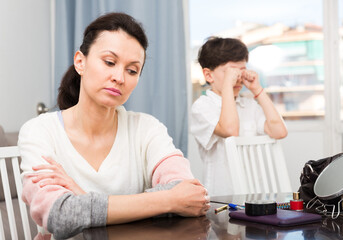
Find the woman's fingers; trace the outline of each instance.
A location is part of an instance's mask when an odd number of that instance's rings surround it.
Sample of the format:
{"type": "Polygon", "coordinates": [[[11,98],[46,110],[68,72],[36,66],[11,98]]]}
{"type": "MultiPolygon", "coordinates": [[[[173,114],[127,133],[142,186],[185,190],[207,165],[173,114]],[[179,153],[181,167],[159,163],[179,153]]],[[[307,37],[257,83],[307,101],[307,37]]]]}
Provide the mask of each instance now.
{"type": "Polygon", "coordinates": [[[43,173],[37,173],[36,176],[32,177],[31,179],[33,183],[39,183],[39,186],[42,187],[49,185],[59,185],[65,187],[67,187],[69,184],[69,180],[62,175],[54,172],[49,173],[45,173],[45,172],[43,173]]]}
{"type": "Polygon", "coordinates": [[[186,180],[184,181],[189,181],[191,183],[196,185],[203,186],[198,179],[189,179],[191,180],[186,180]]]}
{"type": "Polygon", "coordinates": [[[41,165],[33,166],[32,169],[36,171],[41,170],[46,170],[46,169],[55,171],[59,169],[57,167],[53,165],[49,165],[45,164],[46,165],[41,165]]]}
{"type": "Polygon", "coordinates": [[[210,204],[206,204],[204,208],[205,209],[203,210],[207,212],[210,208],[210,204]]]}
{"type": "Polygon", "coordinates": [[[35,174],[32,178],[32,182],[36,183],[37,182],[41,181],[43,179],[51,178],[55,178],[60,177],[60,175],[54,172],[43,172],[35,174]]]}
{"type": "Polygon", "coordinates": [[[43,180],[39,182],[39,186],[42,187],[49,185],[55,185],[64,186],[67,184],[64,182],[60,180],[62,179],[57,179],[53,178],[55,179],[47,178],[49,179],[43,179],[43,180]]]}
{"type": "Polygon", "coordinates": [[[184,216],[201,216],[206,214],[206,213],[210,208],[210,197],[206,188],[203,187],[201,183],[197,180],[195,179],[191,179],[193,180],[187,180],[183,181],[183,184],[179,185],[178,191],[182,197],[180,198],[187,198],[181,201],[181,202],[186,204],[181,204],[179,205],[180,209],[176,212],[184,216]],[[186,195],[185,197],[185,193],[187,193],[186,195]]]}
{"type": "Polygon", "coordinates": [[[48,157],[42,156],[42,158],[46,160],[49,164],[43,164],[35,166],[32,167],[32,169],[36,171],[40,170],[44,170],[47,169],[55,171],[59,171],[63,172],[64,170],[61,166],[61,165],[57,163],[57,162],[52,159],[48,157]]]}
{"type": "Polygon", "coordinates": [[[82,188],[74,182],[74,180],[65,172],[63,167],[60,164],[49,157],[42,156],[42,158],[49,164],[43,164],[31,167],[35,172],[35,173],[28,175],[30,176],[33,183],[38,183],[40,187],[43,187],[49,185],[58,185],[63,187],[71,191],[75,194],[78,195],[83,194],[85,193],[82,188]]]}
{"type": "Polygon", "coordinates": [[[48,163],[53,164],[57,164],[57,162],[52,159],[52,158],[44,156],[41,157],[46,160],[48,163]]]}

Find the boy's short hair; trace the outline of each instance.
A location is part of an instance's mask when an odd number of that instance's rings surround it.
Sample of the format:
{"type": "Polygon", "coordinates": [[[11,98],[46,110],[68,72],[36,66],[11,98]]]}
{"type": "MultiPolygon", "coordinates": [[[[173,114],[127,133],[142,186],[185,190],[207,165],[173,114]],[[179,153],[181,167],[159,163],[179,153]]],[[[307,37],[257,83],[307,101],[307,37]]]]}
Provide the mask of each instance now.
{"type": "Polygon", "coordinates": [[[249,53],[247,48],[245,44],[238,39],[229,38],[211,37],[207,41],[199,50],[198,57],[198,61],[202,68],[208,68],[213,71],[217,67],[228,62],[235,62],[244,61],[248,62],[248,57],[249,53]]]}

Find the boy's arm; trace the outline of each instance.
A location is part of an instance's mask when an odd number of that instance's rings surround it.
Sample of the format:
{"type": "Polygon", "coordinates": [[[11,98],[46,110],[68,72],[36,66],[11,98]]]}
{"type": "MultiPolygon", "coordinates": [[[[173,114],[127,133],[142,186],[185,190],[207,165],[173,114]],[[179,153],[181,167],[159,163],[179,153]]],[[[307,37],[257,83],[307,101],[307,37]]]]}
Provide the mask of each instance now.
{"type": "Polygon", "coordinates": [[[276,139],[280,139],[286,137],[288,132],[283,120],[283,119],[277,111],[274,105],[269,97],[266,92],[262,90],[262,92],[258,95],[257,100],[258,102],[262,108],[265,115],[266,119],[264,127],[265,132],[271,137],[276,139]]]}
{"type": "Polygon", "coordinates": [[[239,136],[239,119],[235,99],[233,88],[235,84],[241,75],[241,71],[239,69],[231,68],[227,68],[224,75],[223,88],[221,92],[222,94],[222,104],[220,117],[218,122],[213,133],[219,136],[225,138],[232,136],[239,136]]]}
{"type": "Polygon", "coordinates": [[[263,89],[259,82],[258,76],[256,72],[249,70],[243,71],[243,83],[254,95],[259,104],[262,108],[266,119],[264,127],[264,131],[272,138],[279,139],[286,137],[288,132],[283,120],[279,113],[277,111],[273,103],[267,94],[263,89]]]}

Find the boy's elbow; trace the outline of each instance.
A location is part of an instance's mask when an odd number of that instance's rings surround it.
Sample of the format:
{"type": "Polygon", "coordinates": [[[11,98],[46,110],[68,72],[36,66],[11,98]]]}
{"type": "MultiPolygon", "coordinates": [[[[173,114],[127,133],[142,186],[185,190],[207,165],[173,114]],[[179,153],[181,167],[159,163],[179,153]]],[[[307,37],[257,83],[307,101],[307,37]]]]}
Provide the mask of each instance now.
{"type": "Polygon", "coordinates": [[[275,121],[267,121],[265,127],[265,132],[272,138],[277,139],[281,139],[285,138],[288,134],[288,131],[284,123],[283,122],[275,121]]]}
{"type": "Polygon", "coordinates": [[[239,136],[239,129],[235,129],[231,131],[231,136],[235,136],[235,137],[239,136]]]}
{"type": "Polygon", "coordinates": [[[227,128],[224,133],[226,135],[223,137],[239,136],[239,128],[227,128]]]}
{"type": "Polygon", "coordinates": [[[288,132],[286,129],[281,135],[280,133],[280,138],[278,139],[281,139],[287,137],[288,133],[288,132]]]}
{"type": "Polygon", "coordinates": [[[281,139],[285,138],[288,134],[288,133],[287,129],[285,129],[281,131],[276,134],[274,135],[276,136],[271,136],[272,138],[277,139],[281,139]]]}
{"type": "Polygon", "coordinates": [[[219,136],[223,138],[225,138],[233,136],[238,136],[239,134],[239,126],[222,126],[219,124],[216,128],[214,133],[219,136]]]}

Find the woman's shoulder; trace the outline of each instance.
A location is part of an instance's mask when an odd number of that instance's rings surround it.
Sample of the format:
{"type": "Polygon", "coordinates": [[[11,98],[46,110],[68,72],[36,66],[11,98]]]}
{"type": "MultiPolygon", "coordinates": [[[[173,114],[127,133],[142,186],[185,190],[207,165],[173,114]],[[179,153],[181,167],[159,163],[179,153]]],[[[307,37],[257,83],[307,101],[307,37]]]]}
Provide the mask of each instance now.
{"type": "Polygon", "coordinates": [[[118,108],[119,117],[126,121],[129,124],[141,125],[145,125],[147,126],[151,124],[152,125],[157,124],[161,124],[161,122],[155,117],[149,114],[141,112],[129,111],[127,111],[124,107],[120,106],[122,107],[118,108]]]}
{"type": "Polygon", "coordinates": [[[47,112],[49,113],[44,113],[37,116],[29,120],[23,124],[19,132],[31,130],[30,131],[42,129],[43,129],[47,127],[51,127],[55,124],[55,120],[57,116],[57,112],[47,112]]]}

